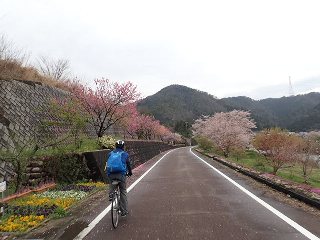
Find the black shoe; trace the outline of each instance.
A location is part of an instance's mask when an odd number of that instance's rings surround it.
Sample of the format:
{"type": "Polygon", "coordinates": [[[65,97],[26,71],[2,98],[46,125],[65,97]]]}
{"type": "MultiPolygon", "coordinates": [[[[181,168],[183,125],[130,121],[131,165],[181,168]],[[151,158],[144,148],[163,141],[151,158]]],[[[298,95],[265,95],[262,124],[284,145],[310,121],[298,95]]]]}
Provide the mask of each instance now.
{"type": "Polygon", "coordinates": [[[128,214],[128,212],[121,212],[121,217],[126,217],[128,214]]]}

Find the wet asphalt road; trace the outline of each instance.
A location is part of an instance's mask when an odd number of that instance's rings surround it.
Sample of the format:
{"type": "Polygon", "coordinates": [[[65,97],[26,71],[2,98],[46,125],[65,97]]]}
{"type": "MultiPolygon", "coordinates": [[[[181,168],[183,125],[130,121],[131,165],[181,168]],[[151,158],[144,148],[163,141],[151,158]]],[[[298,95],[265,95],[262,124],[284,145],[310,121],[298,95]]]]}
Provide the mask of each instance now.
{"type": "MultiPolygon", "coordinates": [[[[176,239],[278,239],[290,240],[295,239],[308,239],[294,228],[251,198],[218,174],[190,153],[189,148],[180,148],[171,152],[158,163],[128,194],[130,216],[121,218],[117,229],[112,228],[110,212],[106,215],[84,239],[176,239]]],[[[320,237],[320,219],[314,215],[287,205],[264,195],[263,190],[255,189],[243,178],[233,171],[209,159],[210,164],[219,169],[238,183],[317,236],[320,237]]]]}

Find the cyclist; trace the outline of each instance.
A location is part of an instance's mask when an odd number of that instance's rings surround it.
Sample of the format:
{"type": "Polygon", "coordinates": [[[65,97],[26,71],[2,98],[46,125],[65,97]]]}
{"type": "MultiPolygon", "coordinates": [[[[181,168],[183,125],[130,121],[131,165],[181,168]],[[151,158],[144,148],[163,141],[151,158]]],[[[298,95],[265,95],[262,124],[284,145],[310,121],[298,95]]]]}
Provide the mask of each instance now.
{"type": "Polygon", "coordinates": [[[110,183],[114,180],[115,180],[119,181],[120,197],[120,204],[121,216],[125,217],[128,213],[128,203],[127,199],[126,180],[126,176],[131,176],[132,174],[131,165],[129,159],[129,155],[124,149],[125,142],[122,140],[118,140],[115,144],[115,149],[111,152],[109,153],[108,157],[108,161],[106,165],[107,170],[107,174],[109,181],[110,185],[109,192],[109,200],[113,200],[111,194],[113,190],[114,186],[110,183]],[[112,168],[112,164],[110,159],[112,158],[111,156],[116,156],[120,156],[119,159],[113,157],[113,163],[115,161],[116,161],[120,162],[121,166],[120,168],[112,168]],[[116,169],[115,171],[113,170],[116,169]]]}

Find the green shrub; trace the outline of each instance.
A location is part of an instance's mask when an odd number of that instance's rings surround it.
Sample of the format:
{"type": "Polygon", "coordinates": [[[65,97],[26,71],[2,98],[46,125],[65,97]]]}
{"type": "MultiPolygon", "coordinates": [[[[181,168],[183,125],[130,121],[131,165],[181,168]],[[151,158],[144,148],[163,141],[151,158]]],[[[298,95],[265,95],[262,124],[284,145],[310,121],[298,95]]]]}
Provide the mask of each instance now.
{"type": "Polygon", "coordinates": [[[197,137],[196,140],[200,148],[204,150],[205,151],[211,151],[214,147],[213,142],[208,139],[204,137],[197,137]]]}
{"type": "Polygon", "coordinates": [[[76,182],[80,180],[85,180],[89,174],[90,170],[88,168],[85,160],[83,156],[78,154],[61,154],[63,155],[58,155],[51,157],[44,161],[44,168],[48,175],[52,177],[60,183],[71,183],[76,182]]]}
{"type": "Polygon", "coordinates": [[[64,217],[68,215],[67,211],[61,207],[57,207],[54,212],[53,214],[53,218],[56,219],[64,217]]]}
{"type": "Polygon", "coordinates": [[[115,145],[116,141],[112,136],[101,136],[103,137],[99,138],[99,145],[102,147],[100,148],[109,149],[113,149],[115,145]]]}

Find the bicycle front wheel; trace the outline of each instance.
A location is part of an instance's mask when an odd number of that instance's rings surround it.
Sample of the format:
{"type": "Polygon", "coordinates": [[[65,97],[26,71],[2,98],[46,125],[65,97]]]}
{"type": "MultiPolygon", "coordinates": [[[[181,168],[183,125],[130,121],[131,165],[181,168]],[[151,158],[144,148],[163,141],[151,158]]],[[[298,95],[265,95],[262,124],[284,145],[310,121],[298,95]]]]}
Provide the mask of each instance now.
{"type": "Polygon", "coordinates": [[[119,220],[119,208],[120,208],[119,204],[119,200],[117,194],[113,194],[112,200],[111,211],[112,224],[114,228],[117,228],[119,220]]]}

